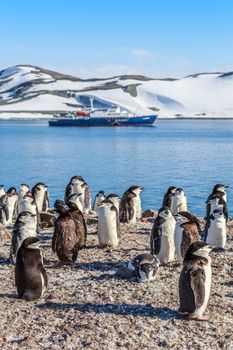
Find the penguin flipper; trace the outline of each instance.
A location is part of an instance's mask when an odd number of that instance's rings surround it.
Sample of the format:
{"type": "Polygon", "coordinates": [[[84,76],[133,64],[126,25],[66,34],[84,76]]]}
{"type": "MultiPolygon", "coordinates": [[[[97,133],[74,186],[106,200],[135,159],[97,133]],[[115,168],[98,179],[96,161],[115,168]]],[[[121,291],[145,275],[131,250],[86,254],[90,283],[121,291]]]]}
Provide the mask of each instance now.
{"type": "Polygon", "coordinates": [[[191,287],[194,295],[195,305],[197,309],[201,307],[203,305],[205,298],[205,273],[203,269],[201,268],[196,268],[191,271],[190,276],[191,287]]]}
{"type": "Polygon", "coordinates": [[[152,229],[150,242],[151,250],[151,254],[153,255],[157,255],[159,253],[161,246],[161,233],[162,231],[155,223],[152,229]]]}

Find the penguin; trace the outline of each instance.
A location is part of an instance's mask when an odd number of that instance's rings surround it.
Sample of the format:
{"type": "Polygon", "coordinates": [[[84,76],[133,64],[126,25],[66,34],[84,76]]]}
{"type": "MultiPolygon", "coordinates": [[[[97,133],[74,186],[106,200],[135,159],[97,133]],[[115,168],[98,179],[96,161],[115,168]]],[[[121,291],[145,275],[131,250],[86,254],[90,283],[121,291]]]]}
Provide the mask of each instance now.
{"type": "Polygon", "coordinates": [[[199,222],[197,218],[195,216],[188,212],[179,212],[179,213],[175,215],[176,221],[177,220],[175,228],[175,254],[180,264],[182,264],[186,253],[188,249],[192,243],[199,240],[199,222]]]}
{"type": "Polygon", "coordinates": [[[181,211],[187,211],[187,201],[186,197],[182,188],[176,188],[175,193],[172,195],[171,200],[171,204],[170,209],[173,215],[181,211]]]}
{"type": "Polygon", "coordinates": [[[106,199],[105,200],[101,202],[99,206],[98,217],[97,232],[100,246],[108,246],[113,248],[117,248],[119,244],[120,234],[120,228],[118,212],[117,208],[116,208],[110,200],[106,199]]]}
{"type": "Polygon", "coordinates": [[[159,260],[161,264],[165,264],[174,260],[175,258],[175,244],[174,240],[175,230],[176,221],[168,207],[162,207],[159,211],[156,219],[155,219],[151,234],[150,247],[151,245],[151,251],[150,251],[152,255],[156,255],[159,260]]]}
{"type": "Polygon", "coordinates": [[[39,240],[35,237],[27,237],[22,243],[17,253],[16,263],[15,270],[15,282],[17,290],[18,298],[22,298],[28,301],[34,301],[43,297],[44,293],[47,288],[47,276],[46,271],[43,264],[43,256],[40,249],[38,244],[39,240]]]}
{"type": "Polygon", "coordinates": [[[208,317],[203,316],[207,306],[209,300],[211,285],[211,278],[212,274],[211,265],[211,259],[209,254],[212,249],[210,245],[204,242],[200,241],[196,241],[190,246],[185,255],[183,263],[183,267],[180,275],[179,282],[179,297],[180,303],[179,312],[190,319],[199,320],[208,320],[208,317]]]}
{"type": "Polygon", "coordinates": [[[212,214],[215,209],[220,209],[223,211],[226,221],[228,221],[228,211],[227,204],[223,198],[224,198],[224,194],[222,193],[219,193],[215,194],[211,194],[208,198],[206,202],[206,213],[205,220],[208,220],[209,216],[212,214]]]}
{"type": "Polygon", "coordinates": [[[20,213],[14,225],[12,235],[12,240],[10,250],[10,258],[11,262],[15,262],[15,257],[16,259],[17,252],[21,245],[24,240],[25,239],[29,237],[37,237],[37,218],[36,214],[26,211],[20,213]]]}
{"type": "Polygon", "coordinates": [[[0,185],[0,198],[5,194],[4,185],[0,185]]]}
{"type": "Polygon", "coordinates": [[[66,188],[65,192],[64,201],[67,202],[71,194],[76,193],[80,194],[80,201],[83,207],[83,212],[84,214],[88,214],[90,212],[91,208],[91,196],[88,185],[85,181],[82,176],[73,176],[70,180],[70,181],[66,188]]]}
{"type": "Polygon", "coordinates": [[[93,205],[93,209],[98,215],[99,206],[98,208],[99,203],[105,199],[106,197],[106,196],[105,192],[101,190],[101,191],[98,192],[95,197],[93,205]]]}
{"type": "Polygon", "coordinates": [[[56,218],[53,236],[52,239],[52,249],[53,253],[57,255],[58,259],[63,263],[72,263],[76,261],[78,254],[78,250],[79,242],[76,231],[76,224],[73,219],[69,211],[69,207],[65,205],[64,201],[56,200],[54,205],[59,216],[56,218]]]}
{"type": "Polygon", "coordinates": [[[137,219],[141,219],[141,215],[142,211],[141,204],[140,194],[144,189],[143,187],[137,186],[131,186],[128,190],[124,192],[120,205],[120,221],[122,222],[126,222],[135,223],[137,219]]]}
{"type": "Polygon", "coordinates": [[[170,210],[171,206],[171,199],[175,192],[177,188],[174,186],[170,186],[172,187],[169,187],[163,198],[162,207],[168,207],[170,210]]]}
{"type": "Polygon", "coordinates": [[[158,259],[154,256],[152,254],[144,253],[135,257],[128,265],[128,269],[132,270],[135,274],[137,279],[139,282],[150,281],[154,280],[158,272],[160,263],[158,259]]]}
{"type": "Polygon", "coordinates": [[[44,183],[38,183],[34,186],[33,187],[31,191],[33,197],[35,201],[39,212],[43,211],[47,211],[49,207],[49,203],[48,188],[44,183]]]}
{"type": "Polygon", "coordinates": [[[0,207],[1,212],[0,216],[1,218],[1,222],[4,226],[8,226],[12,224],[14,218],[15,219],[17,216],[17,202],[19,197],[14,187],[10,187],[6,192],[0,199],[0,207]]]}
{"type": "Polygon", "coordinates": [[[219,194],[221,197],[222,195],[223,200],[227,203],[227,194],[225,189],[230,187],[227,185],[220,184],[216,184],[213,188],[212,192],[208,198],[207,201],[209,200],[212,195],[219,194]]]}
{"type": "Polygon", "coordinates": [[[107,195],[106,199],[110,200],[117,209],[119,214],[119,210],[121,199],[121,197],[119,195],[112,193],[108,195],[107,195]]]}
{"type": "Polygon", "coordinates": [[[206,222],[205,229],[205,234],[204,241],[209,244],[215,247],[224,249],[225,248],[226,240],[226,219],[223,210],[219,209],[215,209],[212,213],[208,218],[206,222]]]}
{"type": "Polygon", "coordinates": [[[84,211],[83,204],[81,202],[81,195],[83,194],[79,193],[74,193],[70,195],[66,202],[71,201],[76,204],[79,210],[83,213],[84,211]]]}
{"type": "Polygon", "coordinates": [[[69,212],[71,216],[75,223],[76,227],[76,233],[78,240],[78,248],[80,249],[84,249],[82,248],[86,247],[87,235],[87,228],[85,220],[82,212],[80,211],[75,202],[71,201],[73,200],[71,198],[66,204],[69,208],[69,212]]]}

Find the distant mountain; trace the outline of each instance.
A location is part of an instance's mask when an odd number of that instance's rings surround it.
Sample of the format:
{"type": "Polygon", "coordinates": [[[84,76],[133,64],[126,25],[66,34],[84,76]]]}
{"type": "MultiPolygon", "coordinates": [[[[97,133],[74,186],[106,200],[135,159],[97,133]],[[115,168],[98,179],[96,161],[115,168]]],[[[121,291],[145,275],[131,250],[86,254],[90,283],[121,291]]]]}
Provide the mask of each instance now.
{"type": "Polygon", "coordinates": [[[81,106],[88,106],[92,96],[95,108],[107,106],[119,105],[133,112],[144,114],[158,113],[159,117],[190,117],[233,118],[233,72],[202,73],[191,75],[181,79],[166,78],[162,79],[151,78],[139,75],[125,75],[102,79],[82,79],[34,66],[26,65],[19,65],[0,71],[0,118],[28,118],[47,117],[53,113],[59,111],[73,110],[81,106]]]}

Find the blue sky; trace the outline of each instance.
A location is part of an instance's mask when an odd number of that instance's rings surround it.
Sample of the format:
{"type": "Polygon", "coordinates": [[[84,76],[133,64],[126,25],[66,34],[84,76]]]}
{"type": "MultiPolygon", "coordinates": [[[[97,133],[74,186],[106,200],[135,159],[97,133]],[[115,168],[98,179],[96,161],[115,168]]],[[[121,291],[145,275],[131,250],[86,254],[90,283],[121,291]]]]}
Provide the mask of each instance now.
{"type": "Polygon", "coordinates": [[[85,77],[101,77],[129,73],[143,74],[155,77],[163,77],[167,76],[180,77],[194,73],[208,71],[228,71],[233,70],[233,1],[227,0],[101,0],[2,0],[1,5],[0,38],[1,48],[0,69],[22,63],[42,66],[42,67],[85,77]]]}

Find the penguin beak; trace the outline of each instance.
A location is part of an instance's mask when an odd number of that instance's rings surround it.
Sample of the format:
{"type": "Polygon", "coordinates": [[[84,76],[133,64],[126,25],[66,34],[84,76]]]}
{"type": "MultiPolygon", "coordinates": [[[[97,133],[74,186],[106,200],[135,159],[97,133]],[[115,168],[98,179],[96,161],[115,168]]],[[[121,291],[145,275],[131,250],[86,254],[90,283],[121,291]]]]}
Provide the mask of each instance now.
{"type": "Polygon", "coordinates": [[[229,186],[227,185],[225,185],[224,188],[229,188],[229,186]]]}
{"type": "Polygon", "coordinates": [[[140,187],[140,190],[143,191],[144,191],[145,188],[144,187],[140,187]]]}

